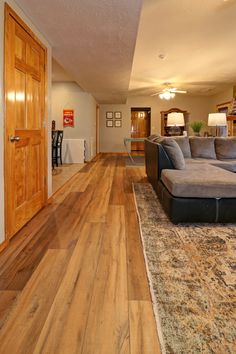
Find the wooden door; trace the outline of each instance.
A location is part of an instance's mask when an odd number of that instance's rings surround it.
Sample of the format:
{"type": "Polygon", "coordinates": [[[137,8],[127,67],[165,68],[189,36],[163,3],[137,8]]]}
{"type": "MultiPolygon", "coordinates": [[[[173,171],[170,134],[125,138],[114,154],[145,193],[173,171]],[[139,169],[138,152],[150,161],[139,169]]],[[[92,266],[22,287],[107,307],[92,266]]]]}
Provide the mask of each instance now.
{"type": "Polygon", "coordinates": [[[5,92],[6,96],[5,127],[5,191],[6,219],[6,234],[7,238],[11,237],[42,208],[46,200],[46,190],[47,184],[46,177],[47,173],[46,169],[45,138],[45,123],[44,119],[45,111],[45,50],[39,43],[35,37],[9,6],[6,5],[5,18],[5,92]]]}
{"type": "MultiPolygon", "coordinates": [[[[148,111],[138,111],[132,110],[131,113],[131,137],[135,138],[139,138],[148,137],[150,134],[150,115],[148,111]]],[[[131,150],[134,151],[144,151],[144,143],[136,142],[132,142],[131,145],[131,150]]]]}

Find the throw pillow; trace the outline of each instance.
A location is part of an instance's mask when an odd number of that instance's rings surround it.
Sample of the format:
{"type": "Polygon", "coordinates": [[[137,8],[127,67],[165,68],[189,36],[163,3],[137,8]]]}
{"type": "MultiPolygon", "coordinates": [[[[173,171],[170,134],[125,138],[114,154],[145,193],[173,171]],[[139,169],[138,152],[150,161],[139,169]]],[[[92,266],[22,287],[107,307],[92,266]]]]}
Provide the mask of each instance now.
{"type": "Polygon", "coordinates": [[[185,169],[185,162],[183,154],[179,146],[175,140],[171,138],[163,138],[160,142],[172,162],[173,165],[175,169],[179,169],[180,170],[185,169]]]}
{"type": "Polygon", "coordinates": [[[179,146],[182,151],[184,157],[187,158],[191,158],[191,153],[189,141],[189,137],[187,136],[177,136],[172,138],[177,142],[179,146]]]}
{"type": "Polygon", "coordinates": [[[216,159],[215,148],[215,143],[214,145],[215,138],[211,137],[190,137],[189,139],[191,151],[191,154],[193,158],[199,158],[216,159]]]}
{"type": "Polygon", "coordinates": [[[220,137],[222,138],[216,138],[215,141],[215,147],[217,159],[236,159],[236,138],[226,138],[220,137]]]}

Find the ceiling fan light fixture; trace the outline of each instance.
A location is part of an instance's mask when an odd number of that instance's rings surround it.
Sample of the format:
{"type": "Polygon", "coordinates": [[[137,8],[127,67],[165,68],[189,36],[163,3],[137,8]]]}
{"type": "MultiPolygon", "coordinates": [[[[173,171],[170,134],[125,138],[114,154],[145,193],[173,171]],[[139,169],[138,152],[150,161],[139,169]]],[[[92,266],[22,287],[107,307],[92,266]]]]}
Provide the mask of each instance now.
{"type": "Polygon", "coordinates": [[[170,100],[170,99],[175,97],[175,93],[169,92],[170,91],[166,91],[159,94],[160,99],[170,100]]]}

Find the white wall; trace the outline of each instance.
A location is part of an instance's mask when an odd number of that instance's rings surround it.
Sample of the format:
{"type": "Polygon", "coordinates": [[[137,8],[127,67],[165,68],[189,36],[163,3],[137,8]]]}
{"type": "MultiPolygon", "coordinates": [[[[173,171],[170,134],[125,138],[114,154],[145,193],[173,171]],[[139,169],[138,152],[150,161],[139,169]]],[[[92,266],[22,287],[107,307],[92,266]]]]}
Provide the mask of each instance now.
{"type": "MultiPolygon", "coordinates": [[[[4,69],[3,65],[4,53],[4,1],[0,0],[0,243],[4,241],[5,237],[4,217],[4,104],[5,106],[4,97],[3,85],[4,79],[4,69]]],[[[9,0],[8,3],[22,19],[33,31],[47,48],[48,72],[48,97],[47,101],[48,105],[48,112],[46,112],[49,118],[49,127],[51,127],[50,116],[50,108],[51,100],[50,102],[51,72],[51,48],[49,44],[45,38],[41,34],[38,30],[27,17],[14,1],[9,0]]],[[[49,143],[48,152],[48,157],[49,155],[48,164],[49,168],[48,173],[48,193],[50,196],[52,192],[51,178],[51,154],[50,145],[49,143]]],[[[51,133],[49,128],[48,137],[51,142],[51,133]]]]}
{"type": "Polygon", "coordinates": [[[152,134],[161,132],[161,111],[170,109],[171,108],[178,108],[183,110],[187,110],[190,114],[190,120],[207,120],[210,104],[210,98],[202,96],[190,96],[179,94],[173,99],[169,101],[159,99],[158,97],[129,97],[126,104],[120,105],[112,105],[108,104],[100,106],[100,152],[123,152],[124,151],[123,139],[130,136],[131,118],[131,107],[151,107],[151,132],[152,134]],[[122,111],[122,128],[106,128],[106,111],[122,111]]]}
{"type": "Polygon", "coordinates": [[[82,138],[86,140],[86,151],[85,155],[86,161],[91,160],[96,152],[96,102],[92,95],[82,91],[79,86],[75,83],[71,82],[58,82],[52,84],[52,117],[56,122],[56,129],[63,130],[64,128],[64,138],[69,139],[82,138]],[[63,109],[74,109],[74,127],[67,127],[63,128],[63,109]],[[91,152],[91,142],[94,146],[91,152]]]}

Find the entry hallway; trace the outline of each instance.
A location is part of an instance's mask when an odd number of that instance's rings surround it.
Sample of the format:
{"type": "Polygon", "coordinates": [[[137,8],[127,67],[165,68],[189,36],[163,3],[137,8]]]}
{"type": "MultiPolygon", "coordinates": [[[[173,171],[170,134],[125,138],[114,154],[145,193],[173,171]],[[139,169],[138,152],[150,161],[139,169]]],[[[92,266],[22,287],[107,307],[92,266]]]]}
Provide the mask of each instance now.
{"type": "Polygon", "coordinates": [[[132,182],[146,182],[144,167],[125,167],[124,157],[104,154],[85,166],[65,185],[53,196],[52,201],[13,238],[8,248],[0,254],[0,354],[30,353],[97,354],[156,354],[160,353],[142,249],[139,230],[132,189],[132,182]]]}

